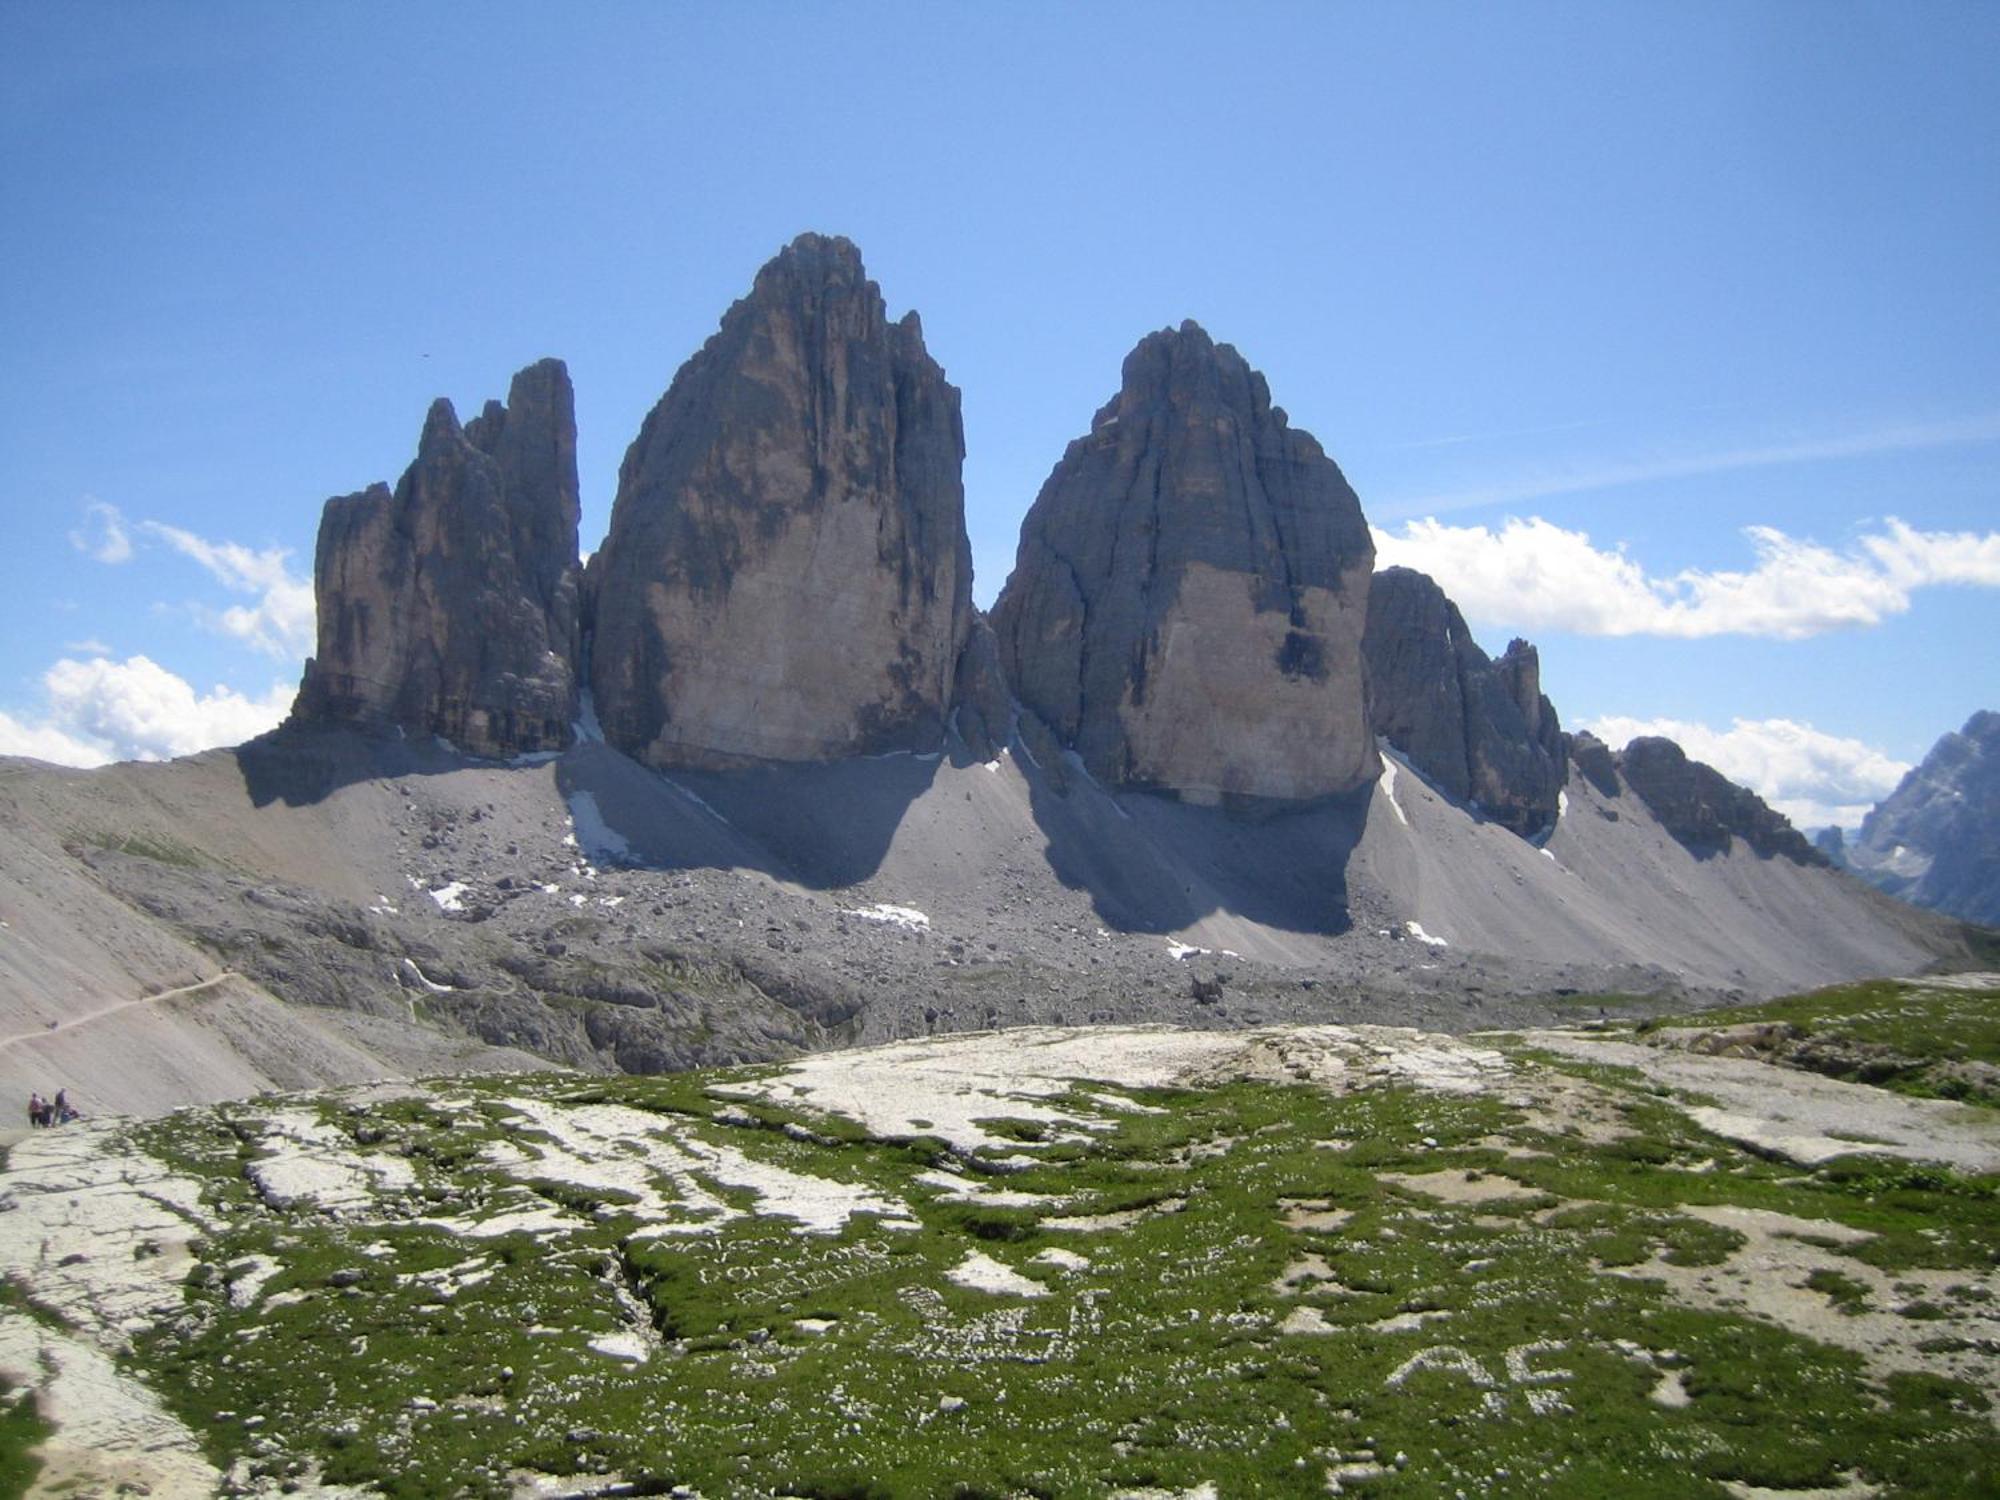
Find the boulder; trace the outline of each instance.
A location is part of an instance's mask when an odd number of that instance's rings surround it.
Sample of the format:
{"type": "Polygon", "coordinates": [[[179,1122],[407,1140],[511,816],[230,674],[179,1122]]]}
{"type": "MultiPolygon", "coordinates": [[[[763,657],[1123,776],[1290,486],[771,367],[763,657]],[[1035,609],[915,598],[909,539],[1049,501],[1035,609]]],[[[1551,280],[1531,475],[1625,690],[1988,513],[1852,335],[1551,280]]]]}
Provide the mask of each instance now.
{"type": "Polygon", "coordinates": [[[927,353],[915,313],[893,324],[852,243],[808,233],[760,270],[750,295],[729,308],[717,333],[681,369],[625,456],[608,537],[590,564],[591,676],[596,711],[608,742],[653,765],[722,767],[767,762],[807,762],[899,750],[933,750],[940,744],[972,611],[970,550],[964,526],[960,396],[927,353]]]}
{"type": "Polygon", "coordinates": [[[1374,548],[1354,492],[1317,442],[1272,405],[1266,383],[1237,352],[1191,322],[1147,336],[1125,360],[1121,389],[1059,461],[1025,519],[1015,568],[992,612],[1001,663],[1016,696],[1105,785],[1160,790],[1202,803],[1234,799],[1300,801],[1357,790],[1380,771],[1364,700],[1361,640],[1374,548]]]}
{"type": "Polygon", "coordinates": [[[438,735],[470,754],[499,757],[566,746],[577,709],[579,567],[577,557],[578,499],[572,390],[564,364],[546,359],[515,375],[506,405],[490,401],[480,416],[462,427],[449,400],[430,407],[415,459],[392,492],[383,484],[326,503],[316,549],[317,650],[306,668],[291,722],[438,735]]]}
{"type": "Polygon", "coordinates": [[[1429,576],[1400,566],[1379,572],[1370,583],[1365,640],[1372,724],[1431,784],[1526,838],[1540,836],[1553,827],[1568,764],[1565,740],[1554,708],[1540,691],[1538,654],[1532,645],[1516,638],[1495,662],[1474,641],[1458,609],[1429,576]]]}

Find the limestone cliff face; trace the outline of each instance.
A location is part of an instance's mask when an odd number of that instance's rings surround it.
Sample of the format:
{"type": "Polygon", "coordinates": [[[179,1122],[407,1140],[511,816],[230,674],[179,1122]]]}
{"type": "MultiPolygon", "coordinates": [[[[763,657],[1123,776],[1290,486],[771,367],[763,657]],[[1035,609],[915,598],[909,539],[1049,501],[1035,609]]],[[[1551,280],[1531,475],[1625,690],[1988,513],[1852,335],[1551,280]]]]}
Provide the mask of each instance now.
{"type": "Polygon", "coordinates": [[[1122,388],[1057,464],[1025,520],[1016,566],[992,613],[1002,665],[1017,696],[1103,783],[1171,791],[1200,802],[1230,797],[1303,800],[1355,790],[1380,770],[1364,702],[1361,641],[1374,548],[1353,491],[1317,442],[1272,405],[1266,383],[1235,350],[1188,323],[1146,337],[1125,361],[1122,388]]]}
{"type": "Polygon", "coordinates": [[[1856,838],[1843,851],[1845,862],[1856,874],[1904,900],[1988,925],[2000,925],[2000,713],[1976,712],[1959,732],[1944,734],[1916,769],[1906,775],[1894,792],[1867,815],[1856,838]]]}
{"type": "Polygon", "coordinates": [[[1781,857],[1803,865],[1826,865],[1826,857],[1755,793],[1732,782],[1710,766],[1690,759],[1674,741],[1659,737],[1643,737],[1632,741],[1617,758],[1617,773],[1675,839],[1698,856],[1728,852],[1734,838],[1741,838],[1761,857],[1781,857]]]}
{"type": "Polygon", "coordinates": [[[573,398],[566,368],[546,359],[515,375],[506,406],[490,401],[480,416],[462,428],[448,400],[432,404],[415,459],[392,493],[384,484],[326,503],[316,550],[317,647],[293,709],[295,724],[341,724],[440,735],[469,753],[493,757],[566,746],[577,707],[578,509],[573,398]]]}
{"type": "Polygon", "coordinates": [[[1569,761],[1556,711],[1539,689],[1539,655],[1531,644],[1516,638],[1496,662],[1473,639],[1458,609],[1430,577],[1406,568],[1390,568],[1374,576],[1370,589],[1365,640],[1373,728],[1410,759],[1410,764],[1450,796],[1476,805],[1488,816],[1527,838],[1544,833],[1554,824],[1569,761]]]}
{"type": "Polygon", "coordinates": [[[609,742],[656,766],[812,761],[901,749],[934,749],[941,741],[961,648],[971,624],[970,551],[964,527],[959,395],[927,353],[915,313],[893,325],[851,242],[805,234],[772,259],[647,418],[624,460],[608,538],[590,563],[591,679],[597,712],[609,742]]]}

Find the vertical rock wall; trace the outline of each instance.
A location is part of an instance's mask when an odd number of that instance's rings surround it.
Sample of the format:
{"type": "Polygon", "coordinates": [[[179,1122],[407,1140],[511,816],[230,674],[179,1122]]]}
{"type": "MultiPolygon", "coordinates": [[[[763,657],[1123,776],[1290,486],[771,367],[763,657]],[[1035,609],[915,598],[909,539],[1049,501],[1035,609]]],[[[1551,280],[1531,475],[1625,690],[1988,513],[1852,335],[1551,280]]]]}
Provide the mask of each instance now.
{"type": "Polygon", "coordinates": [[[1538,653],[1527,641],[1513,640],[1499,660],[1490,659],[1472,637],[1458,609],[1430,577],[1406,568],[1389,568],[1373,577],[1369,596],[1366,647],[1373,728],[1410,759],[1410,764],[1448,795],[1471,804],[1522,836],[1536,836],[1553,826],[1569,762],[1556,711],[1540,690],[1538,653]]]}
{"type": "Polygon", "coordinates": [[[385,485],[326,502],[316,550],[317,651],[307,665],[292,721],[439,735],[473,755],[504,756],[567,745],[577,705],[578,505],[573,398],[566,368],[546,359],[515,375],[506,406],[490,401],[480,416],[462,428],[448,400],[432,404],[415,459],[392,493],[385,485]]]}
{"type": "Polygon", "coordinates": [[[589,569],[594,703],[609,742],[660,766],[820,760],[900,749],[935,749],[942,737],[960,650],[971,624],[971,555],[964,527],[959,396],[927,353],[915,313],[893,325],[851,242],[805,234],[769,262],[647,418],[623,465],[609,535],[589,569]]]}
{"type": "Polygon", "coordinates": [[[1290,427],[1259,375],[1235,351],[1188,323],[1143,339],[1124,364],[1122,389],[1064,454],[1025,519],[1017,564],[992,613],[1001,662],[1018,697],[1106,784],[1170,790],[1197,802],[1233,797],[1302,800],[1354,790],[1379,769],[1364,702],[1361,641],[1374,548],[1353,490],[1310,435],[1290,427]]]}

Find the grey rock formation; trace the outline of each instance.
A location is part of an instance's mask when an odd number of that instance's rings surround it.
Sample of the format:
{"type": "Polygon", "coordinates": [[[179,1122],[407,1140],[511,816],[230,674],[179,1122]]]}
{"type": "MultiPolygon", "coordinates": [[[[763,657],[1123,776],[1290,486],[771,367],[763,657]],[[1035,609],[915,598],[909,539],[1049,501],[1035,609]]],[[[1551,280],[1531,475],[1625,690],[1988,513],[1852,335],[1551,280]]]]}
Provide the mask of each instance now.
{"type": "Polygon", "coordinates": [[[814,761],[939,744],[970,619],[970,550],[964,528],[959,394],[926,351],[915,313],[892,325],[852,243],[808,233],[768,263],[647,418],[623,463],[609,534],[589,567],[594,702],[608,742],[656,766],[709,766],[814,761]]]}
{"type": "Polygon", "coordinates": [[[985,614],[976,614],[960,655],[953,694],[957,731],[968,748],[983,760],[989,760],[1010,740],[1014,705],[999,660],[998,641],[985,614]]]}
{"type": "Polygon", "coordinates": [[[1858,834],[1845,848],[1846,866],[1871,883],[1912,903],[1989,925],[2000,925],[2000,714],[1984,711],[1973,714],[1961,731],[1944,735],[1914,770],[1865,819],[1858,834]]]}
{"type": "Polygon", "coordinates": [[[1538,836],[1553,826],[1567,769],[1565,741],[1554,708],[1540,691],[1538,655],[1532,645],[1516,638],[1498,661],[1489,658],[1473,639],[1458,609],[1430,577],[1406,568],[1390,568],[1375,576],[1369,590],[1365,642],[1372,726],[1437,787],[1525,837],[1538,836]]]}
{"type": "Polygon", "coordinates": [[[1290,427],[1259,374],[1191,322],[1147,336],[1124,361],[1122,390],[1096,414],[1089,434],[1070,444],[1025,519],[1016,566],[993,611],[1001,661],[1016,694],[1107,785],[1169,790],[1196,802],[1238,798],[1300,801],[1354,790],[1379,773],[1366,711],[1360,646],[1374,549],[1355,494],[1312,436],[1290,427]]]}
{"type": "Polygon", "coordinates": [[[1741,838],[1761,857],[1781,857],[1803,865],[1824,865],[1828,861],[1792,825],[1751,791],[1732,782],[1704,763],[1690,760],[1675,742],[1661,737],[1642,737],[1631,742],[1618,758],[1618,770],[1623,779],[1673,837],[1692,852],[1702,855],[1728,852],[1733,838],[1741,838]]]}
{"type": "Polygon", "coordinates": [[[1617,769],[1617,759],[1613,751],[1595,736],[1586,731],[1566,736],[1566,747],[1570,764],[1605,798],[1617,797],[1623,792],[1617,769]]]}
{"type": "Polygon", "coordinates": [[[347,725],[441,736],[475,756],[504,756],[567,745],[577,708],[578,516],[573,399],[566,368],[546,359],[515,375],[506,406],[490,401],[480,416],[462,428],[448,400],[431,405],[415,459],[392,493],[385,485],[326,502],[314,562],[319,635],[291,716],[296,724],[347,725]]]}

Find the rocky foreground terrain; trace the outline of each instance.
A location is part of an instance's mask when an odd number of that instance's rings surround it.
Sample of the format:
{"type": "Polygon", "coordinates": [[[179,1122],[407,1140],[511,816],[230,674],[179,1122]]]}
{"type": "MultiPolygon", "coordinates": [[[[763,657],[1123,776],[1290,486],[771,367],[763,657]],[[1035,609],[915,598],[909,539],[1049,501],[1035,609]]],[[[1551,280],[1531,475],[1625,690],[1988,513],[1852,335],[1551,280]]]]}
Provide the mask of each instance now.
{"type": "Polygon", "coordinates": [[[36,1493],[771,1496],[1707,1495],[1984,1496],[2000,1488],[1999,1117],[1991,1106],[2000,975],[1863,987],[1685,1023],[1455,1037],[1373,1026],[1031,1029],[913,1040],[779,1066],[640,1080],[543,1072],[287,1095],[13,1135],[0,1188],[0,1365],[11,1383],[0,1464],[39,1466],[36,1493]],[[1873,1085],[1798,1070],[1774,1037],[1872,1051],[1873,1085]],[[1933,1072],[1943,1052],[1984,1078],[1933,1072]]]}

